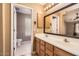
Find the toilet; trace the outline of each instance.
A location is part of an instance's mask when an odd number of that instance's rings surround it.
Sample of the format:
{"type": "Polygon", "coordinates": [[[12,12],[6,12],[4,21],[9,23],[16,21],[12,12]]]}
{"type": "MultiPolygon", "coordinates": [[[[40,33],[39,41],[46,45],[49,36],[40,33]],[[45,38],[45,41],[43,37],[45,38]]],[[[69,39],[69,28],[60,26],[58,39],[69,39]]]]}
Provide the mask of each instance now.
{"type": "Polygon", "coordinates": [[[22,39],[17,39],[17,44],[18,48],[20,45],[21,47],[22,39]]]}

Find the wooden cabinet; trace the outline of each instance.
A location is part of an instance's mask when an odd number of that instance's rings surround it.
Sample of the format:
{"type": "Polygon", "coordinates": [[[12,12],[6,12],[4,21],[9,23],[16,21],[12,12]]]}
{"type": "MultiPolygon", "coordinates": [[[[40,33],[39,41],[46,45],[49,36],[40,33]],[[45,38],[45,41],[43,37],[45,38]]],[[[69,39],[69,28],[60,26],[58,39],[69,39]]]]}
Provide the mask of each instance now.
{"type": "Polygon", "coordinates": [[[44,46],[45,44],[46,43],[42,40],[40,40],[40,44],[44,46]]]}
{"type": "Polygon", "coordinates": [[[41,50],[40,49],[40,54],[38,55],[42,56],[45,56],[45,52],[41,50]]]}
{"type": "Polygon", "coordinates": [[[53,46],[53,45],[46,42],[40,39],[36,38],[35,41],[35,45],[36,49],[35,47],[36,55],[43,56],[72,56],[74,55],[61,49],[55,46],[53,46]]]}
{"type": "Polygon", "coordinates": [[[74,55],[63,50],[56,47],[54,47],[54,56],[72,56],[74,55]]]}
{"type": "Polygon", "coordinates": [[[40,45],[40,40],[38,39],[36,39],[36,54],[39,55],[40,45]]]}
{"type": "Polygon", "coordinates": [[[44,51],[45,49],[45,42],[41,41],[40,42],[40,50],[44,51]]]}
{"type": "Polygon", "coordinates": [[[53,56],[53,49],[52,51],[46,48],[46,55],[51,56],[53,56]]]}
{"type": "Polygon", "coordinates": [[[40,56],[45,56],[45,42],[42,40],[40,40],[40,56]]]}
{"type": "Polygon", "coordinates": [[[53,45],[52,45],[48,43],[46,43],[46,48],[50,50],[51,52],[53,49],[53,45]]]}
{"type": "Polygon", "coordinates": [[[36,54],[40,56],[44,56],[45,54],[45,42],[39,39],[36,39],[36,54]]]}
{"type": "Polygon", "coordinates": [[[53,56],[53,45],[52,45],[48,43],[46,43],[46,55],[51,56],[53,56]]]}

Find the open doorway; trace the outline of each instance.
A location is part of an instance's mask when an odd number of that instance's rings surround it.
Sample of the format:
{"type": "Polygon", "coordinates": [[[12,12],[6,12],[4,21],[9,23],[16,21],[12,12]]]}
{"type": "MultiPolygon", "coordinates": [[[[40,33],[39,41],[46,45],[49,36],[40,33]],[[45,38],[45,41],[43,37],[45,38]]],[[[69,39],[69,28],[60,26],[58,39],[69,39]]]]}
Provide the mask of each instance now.
{"type": "MultiPolygon", "coordinates": [[[[32,44],[31,44],[32,30],[32,9],[26,8],[25,8],[14,6],[13,9],[13,55],[16,56],[30,56],[31,54],[32,44]]],[[[12,51],[11,50],[11,52],[12,52],[12,51]]]]}

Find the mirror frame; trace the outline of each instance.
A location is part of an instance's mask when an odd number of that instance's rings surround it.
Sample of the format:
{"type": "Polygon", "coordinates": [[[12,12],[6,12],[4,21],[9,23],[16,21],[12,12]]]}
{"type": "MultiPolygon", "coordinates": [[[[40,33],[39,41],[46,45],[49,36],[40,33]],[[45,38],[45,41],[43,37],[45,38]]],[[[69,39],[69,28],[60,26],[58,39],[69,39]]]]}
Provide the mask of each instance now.
{"type": "MultiPolygon", "coordinates": [[[[45,32],[45,19],[46,17],[58,12],[65,9],[74,5],[78,3],[72,3],[62,8],[51,13],[45,16],[44,15],[44,20],[43,27],[44,25],[43,29],[43,33],[48,34],[61,36],[69,37],[74,38],[78,38],[79,40],[79,37],[71,36],[64,35],[60,34],[51,33],[47,32],[45,32]]],[[[74,25],[74,31],[75,33],[75,28],[76,22],[74,25]]]]}

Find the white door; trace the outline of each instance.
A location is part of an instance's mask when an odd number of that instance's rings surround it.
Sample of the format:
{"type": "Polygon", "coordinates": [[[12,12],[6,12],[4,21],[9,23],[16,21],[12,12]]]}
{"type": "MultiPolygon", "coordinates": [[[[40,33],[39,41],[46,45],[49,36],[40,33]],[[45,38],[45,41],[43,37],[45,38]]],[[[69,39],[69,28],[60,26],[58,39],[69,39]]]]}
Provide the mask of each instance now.
{"type": "Polygon", "coordinates": [[[15,56],[16,52],[16,45],[17,35],[17,31],[15,30],[17,30],[16,26],[18,25],[16,25],[17,21],[16,23],[17,18],[16,9],[14,7],[13,12],[14,10],[13,15],[13,53],[15,56]]]}

